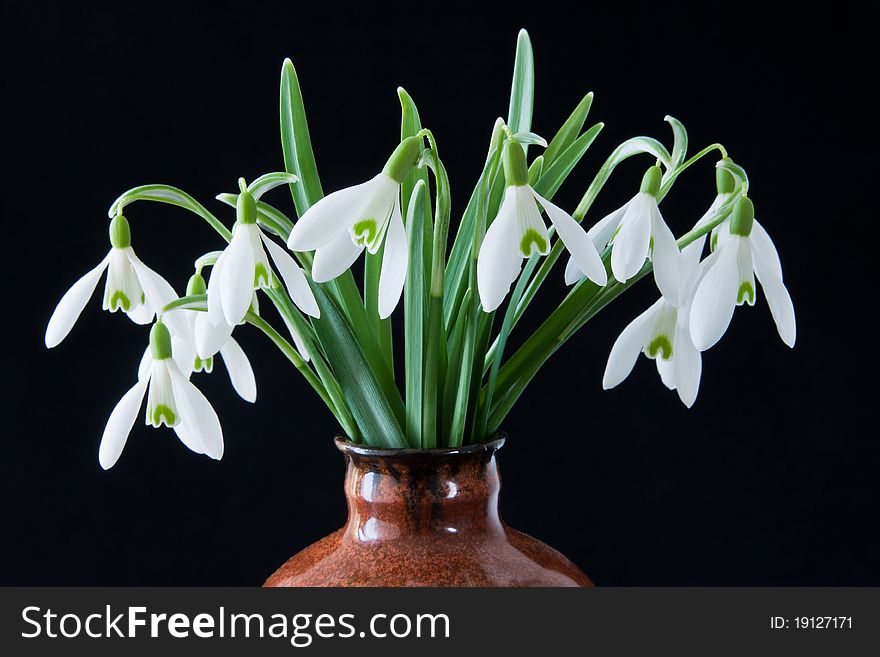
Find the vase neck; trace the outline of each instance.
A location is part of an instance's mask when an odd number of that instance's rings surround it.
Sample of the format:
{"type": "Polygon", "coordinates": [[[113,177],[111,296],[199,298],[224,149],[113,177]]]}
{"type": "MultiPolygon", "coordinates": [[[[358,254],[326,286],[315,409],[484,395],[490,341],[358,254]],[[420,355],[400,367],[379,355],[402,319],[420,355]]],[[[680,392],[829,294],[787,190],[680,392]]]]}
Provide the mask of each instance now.
{"type": "Polygon", "coordinates": [[[458,452],[405,450],[398,454],[391,452],[376,454],[343,449],[347,464],[345,491],[349,515],[345,533],[349,540],[372,542],[439,533],[448,534],[499,533],[505,531],[497,509],[500,481],[495,455],[498,445],[490,444],[458,452]]]}

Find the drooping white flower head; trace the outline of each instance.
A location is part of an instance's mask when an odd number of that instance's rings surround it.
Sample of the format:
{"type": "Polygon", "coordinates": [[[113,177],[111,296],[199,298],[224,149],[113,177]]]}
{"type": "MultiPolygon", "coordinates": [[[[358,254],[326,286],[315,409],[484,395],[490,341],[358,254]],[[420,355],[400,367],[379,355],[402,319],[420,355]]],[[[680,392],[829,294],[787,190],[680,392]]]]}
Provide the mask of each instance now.
{"type": "Polygon", "coordinates": [[[163,425],[173,428],[183,444],[196,453],[202,453],[219,460],[223,453],[223,436],[219,420],[213,408],[201,392],[184,375],[172,355],[172,337],[160,319],[150,332],[150,356],[142,361],[137,383],[125,393],[112,411],[105,428],[99,448],[99,462],[103,469],[108,469],[116,463],[123,450],[142,404],[146,395],[146,424],[155,427],[163,425]]]}
{"type": "MultiPolygon", "coordinates": [[[[658,288],[663,296],[680,304],[681,298],[680,277],[678,269],[679,251],[674,235],[664,221],[659,209],[656,196],[659,190],[662,173],[660,167],[652,166],[644,175],[640,190],[631,200],[599,221],[588,232],[597,249],[604,250],[608,244],[612,243],[611,268],[615,279],[623,283],[639,273],[648,257],[652,259],[654,276],[658,288]]],[[[582,279],[584,275],[577,262],[572,260],[567,265],[565,279],[569,285],[582,279]]]]}
{"type": "Polygon", "coordinates": [[[683,250],[680,256],[680,268],[682,299],[680,305],[663,296],[628,325],[616,340],[610,353],[603,379],[603,388],[607,390],[620,384],[630,374],[640,353],[654,360],[663,383],[671,390],[677,390],[680,399],[688,407],[692,406],[697,396],[701,375],[701,353],[693,344],[689,330],[690,300],[692,292],[704,270],[699,261],[706,237],[701,237],[683,250]]]}
{"type": "Polygon", "coordinates": [[[208,316],[212,325],[232,327],[242,322],[252,302],[254,290],[274,285],[274,277],[267,252],[276,266],[291,298],[300,310],[313,317],[320,317],[318,306],[303,270],[286,251],[268,238],[257,224],[257,205],[258,195],[247,190],[242,179],[237,204],[237,218],[231,241],[218,258],[211,273],[207,290],[208,298],[208,316]]]}
{"type": "Polygon", "coordinates": [[[707,259],[707,270],[696,288],[690,314],[690,328],[694,344],[702,350],[708,349],[722,337],[730,323],[735,307],[744,303],[754,306],[756,299],[755,275],[760,281],[780,336],[786,345],[793,348],[796,338],[796,323],[792,301],[783,281],[781,263],[775,247],[768,233],[754,218],[754,206],[748,197],[743,196],[736,202],[730,220],[719,227],[715,252],[707,259]]]}
{"type": "Polygon", "coordinates": [[[371,254],[376,254],[384,242],[384,251],[378,287],[378,314],[383,319],[389,316],[397,306],[404,286],[408,262],[409,248],[400,205],[400,186],[416,163],[422,148],[422,138],[410,137],[403,140],[388,160],[382,172],[366,182],[331,193],[310,207],[293,227],[288,240],[288,247],[294,251],[315,251],[311,277],[318,283],[330,281],[349,269],[365,249],[371,254]]]}
{"type": "MultiPolygon", "coordinates": [[[[164,306],[178,298],[170,284],[158,274],[143,263],[135,254],[131,246],[130,227],[125,217],[119,213],[110,223],[111,249],[105,258],[94,268],[81,277],[64,295],[56,307],[49,321],[45,336],[45,343],[48,348],[53,348],[63,341],[73,327],[93,293],[105,269],[107,273],[103,299],[103,309],[113,312],[121,309],[135,323],[147,325],[164,306]]],[[[187,328],[176,319],[169,320],[182,334],[187,328]]]]}
{"type": "MultiPolygon", "coordinates": [[[[228,373],[233,387],[242,399],[252,403],[256,401],[256,382],[254,372],[249,360],[240,345],[232,336],[232,328],[223,323],[218,327],[212,326],[206,312],[184,309],[174,309],[167,316],[182,314],[191,329],[186,336],[178,336],[172,332],[172,352],[180,370],[188,379],[193,372],[212,372],[216,355],[220,354],[228,373]]],[[[201,273],[197,271],[190,279],[187,286],[187,295],[206,294],[206,285],[201,273]]],[[[151,357],[149,347],[145,352],[139,371],[139,377],[146,374],[145,368],[151,357]]]]}
{"type": "Polygon", "coordinates": [[[597,285],[604,286],[608,280],[605,268],[594,245],[583,228],[566,212],[535,192],[529,184],[524,151],[519,144],[511,140],[504,147],[503,160],[506,185],[503,199],[497,215],[487,230],[480,248],[477,264],[477,281],[480,298],[484,311],[491,312],[500,306],[520,272],[523,259],[537,253],[545,256],[550,250],[549,234],[538,204],[543,207],[559,238],[581,270],[597,285]]]}

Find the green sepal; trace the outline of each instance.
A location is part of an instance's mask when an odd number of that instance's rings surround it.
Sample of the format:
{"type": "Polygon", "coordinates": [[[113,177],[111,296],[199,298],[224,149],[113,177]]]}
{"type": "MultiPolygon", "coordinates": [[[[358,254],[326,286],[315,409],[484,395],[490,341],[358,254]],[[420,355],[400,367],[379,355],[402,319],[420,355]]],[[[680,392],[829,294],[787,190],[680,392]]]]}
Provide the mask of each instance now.
{"type": "Polygon", "coordinates": [[[154,360],[163,360],[172,356],[171,337],[170,333],[160,318],[153,326],[150,333],[150,349],[154,360]]]}
{"type": "Polygon", "coordinates": [[[121,249],[128,248],[131,244],[131,235],[129,221],[120,213],[111,220],[109,230],[109,237],[112,247],[121,249]]]}
{"type": "Polygon", "coordinates": [[[390,156],[383,169],[383,172],[399,184],[402,184],[418,161],[422,150],[423,145],[422,138],[417,136],[412,136],[403,139],[390,156]]]}
{"type": "Polygon", "coordinates": [[[243,224],[255,224],[257,221],[258,213],[255,199],[252,193],[245,189],[240,192],[237,199],[236,204],[237,222],[243,224]]]}
{"type": "Polygon", "coordinates": [[[731,234],[746,237],[750,235],[754,221],[754,206],[751,200],[746,196],[742,196],[735,203],[731,216],[730,230],[731,234]]]}
{"type": "Polygon", "coordinates": [[[733,192],[736,185],[736,181],[733,175],[727,170],[723,168],[716,168],[716,188],[718,194],[728,194],[733,192]]]}
{"type": "Polygon", "coordinates": [[[508,140],[505,144],[502,156],[503,169],[506,183],[509,186],[522,186],[528,184],[528,168],[524,150],[518,143],[512,140],[508,140]]]}
{"type": "Polygon", "coordinates": [[[188,295],[197,295],[206,294],[207,288],[206,281],[200,273],[195,273],[190,278],[187,284],[186,293],[188,295]]]}
{"type": "Polygon", "coordinates": [[[656,196],[659,191],[662,177],[662,171],[660,167],[655,165],[649,168],[644,175],[641,183],[640,192],[656,196]]]}

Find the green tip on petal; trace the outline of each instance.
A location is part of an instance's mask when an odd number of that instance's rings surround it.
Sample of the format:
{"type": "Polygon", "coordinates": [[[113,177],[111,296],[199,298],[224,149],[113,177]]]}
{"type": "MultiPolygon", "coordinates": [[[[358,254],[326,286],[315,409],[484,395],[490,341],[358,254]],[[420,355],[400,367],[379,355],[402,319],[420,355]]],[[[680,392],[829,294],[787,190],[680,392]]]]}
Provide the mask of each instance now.
{"type": "Polygon", "coordinates": [[[731,218],[730,229],[731,234],[746,237],[750,235],[754,221],[754,206],[751,200],[746,196],[742,196],[737,201],[733,209],[731,218]]]}
{"type": "Polygon", "coordinates": [[[422,151],[423,143],[421,137],[412,136],[403,139],[386,162],[383,172],[395,181],[400,184],[405,180],[417,162],[422,151]]]}
{"type": "Polygon", "coordinates": [[[520,250],[524,257],[529,257],[534,253],[545,254],[548,250],[548,244],[546,238],[533,228],[528,228],[523,235],[520,242],[520,250]]]}
{"type": "Polygon", "coordinates": [[[659,335],[652,340],[647,349],[648,356],[655,359],[659,353],[663,360],[669,360],[672,356],[672,344],[669,338],[664,335],[659,335]]]}
{"type": "Polygon", "coordinates": [[[651,194],[652,196],[656,196],[659,191],[662,177],[662,171],[660,167],[655,165],[649,168],[644,175],[641,183],[640,192],[651,194]]]}
{"type": "Polygon", "coordinates": [[[737,304],[740,305],[747,301],[750,305],[754,305],[755,301],[755,290],[753,284],[749,281],[743,281],[740,286],[737,295],[737,304]]]}
{"type": "Polygon", "coordinates": [[[735,187],[735,178],[730,172],[722,168],[716,168],[716,186],[718,194],[728,194],[733,192],[735,187]]]}
{"type": "Polygon", "coordinates": [[[522,186],[528,184],[528,167],[526,161],[525,152],[519,144],[511,139],[508,139],[504,146],[503,155],[503,169],[507,186],[522,186]]]}
{"type": "Polygon", "coordinates": [[[163,360],[172,356],[171,337],[170,333],[160,318],[153,326],[150,333],[150,349],[154,360],[163,360]]]}
{"type": "MultiPolygon", "coordinates": [[[[243,189],[238,196],[236,207],[237,213],[237,221],[242,224],[255,224],[257,220],[257,209],[256,202],[253,196],[247,189],[243,189]]],[[[242,178],[239,183],[243,182],[242,178]]]]}
{"type": "Polygon", "coordinates": [[[197,272],[191,276],[187,284],[187,289],[186,291],[187,295],[196,295],[205,294],[207,291],[207,285],[205,280],[201,274],[197,272]]]}
{"type": "Polygon", "coordinates": [[[117,214],[111,221],[109,229],[109,237],[111,244],[114,248],[124,249],[131,245],[131,239],[130,226],[127,220],[122,214],[117,214]]]}

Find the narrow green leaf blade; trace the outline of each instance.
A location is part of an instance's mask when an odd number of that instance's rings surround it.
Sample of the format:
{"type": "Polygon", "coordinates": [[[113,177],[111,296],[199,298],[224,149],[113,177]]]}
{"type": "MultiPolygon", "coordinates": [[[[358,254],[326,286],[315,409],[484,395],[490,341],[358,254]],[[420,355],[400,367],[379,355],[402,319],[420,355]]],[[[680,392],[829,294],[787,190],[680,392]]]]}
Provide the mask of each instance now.
{"type": "Polygon", "coordinates": [[[420,224],[424,219],[428,191],[425,181],[419,179],[413,188],[407,208],[406,227],[410,250],[407,275],[404,290],[404,347],[406,418],[406,440],[412,446],[421,446],[422,413],[424,376],[426,307],[426,277],[424,268],[419,261],[419,254],[424,252],[424,231],[420,224]]]}
{"type": "Polygon", "coordinates": [[[366,443],[374,446],[402,448],[407,446],[403,430],[395,415],[393,404],[377,381],[370,366],[339,310],[319,285],[313,283],[312,287],[321,312],[321,319],[314,322],[315,331],[324,353],[334,369],[334,373],[344,393],[346,401],[366,443]]]}
{"type": "Polygon", "coordinates": [[[544,152],[545,166],[550,167],[562,153],[564,153],[577,138],[585,122],[593,100],[593,92],[589,92],[579,103],[551,141],[544,152]]]}
{"type": "Polygon", "coordinates": [[[521,29],[518,35],[516,54],[507,123],[512,132],[517,133],[530,131],[532,119],[534,88],[534,64],[532,47],[527,30],[521,29]]]}
{"type": "Polygon", "coordinates": [[[289,185],[298,216],[302,216],[309,207],[323,197],[323,193],[312,148],[307,120],[297,74],[290,59],[285,59],[282,68],[280,88],[280,123],[282,147],[286,171],[299,177],[299,183],[289,185]]]}

